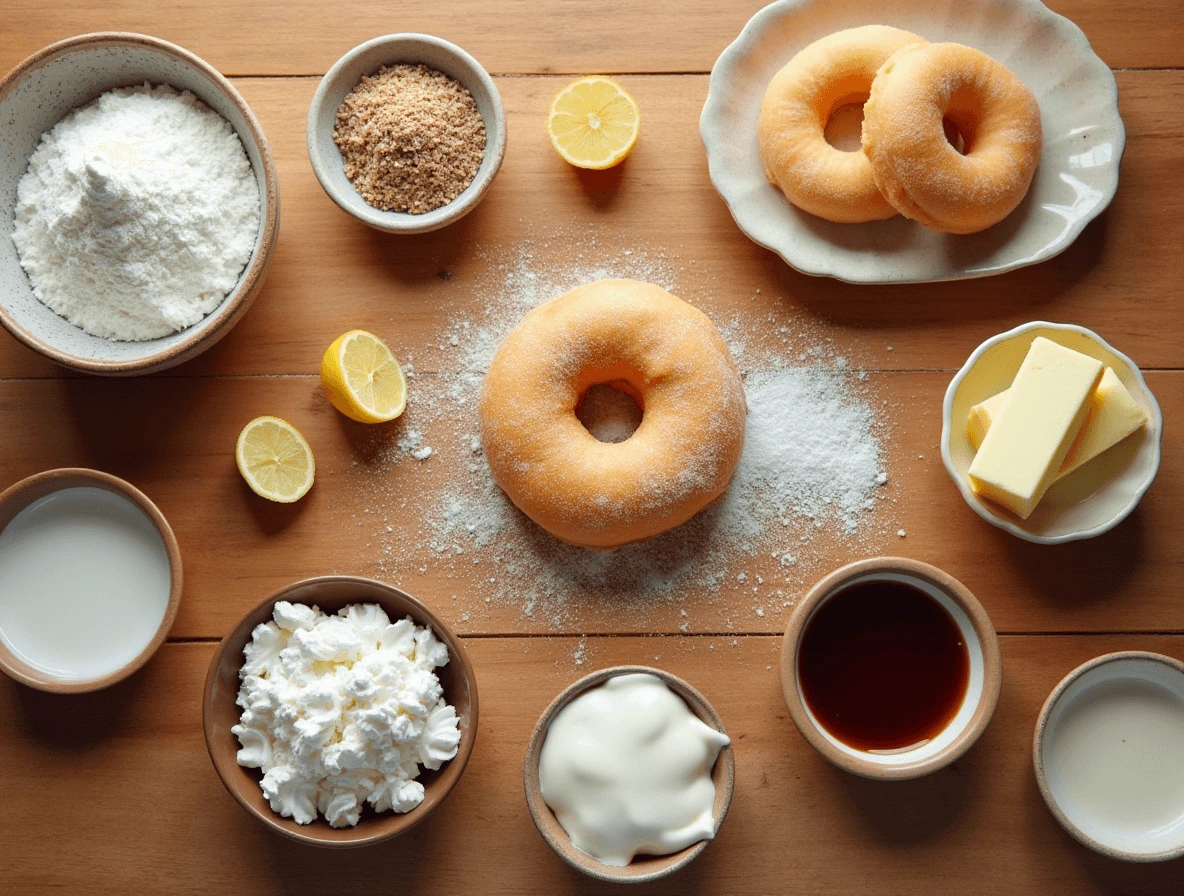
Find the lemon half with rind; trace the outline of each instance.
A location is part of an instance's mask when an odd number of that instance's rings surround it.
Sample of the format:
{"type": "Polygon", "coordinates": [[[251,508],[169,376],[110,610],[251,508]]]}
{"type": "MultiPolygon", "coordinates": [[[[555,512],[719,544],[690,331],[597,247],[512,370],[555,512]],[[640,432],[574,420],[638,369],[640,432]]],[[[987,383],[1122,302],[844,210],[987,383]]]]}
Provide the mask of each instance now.
{"type": "Polygon", "coordinates": [[[380,338],[364,330],[351,330],[341,336],[330,345],[322,358],[321,375],[324,392],[335,408],[350,419],[364,423],[378,423],[390,421],[401,415],[406,407],[407,387],[405,376],[390,350],[380,338]]]}
{"type": "Polygon", "coordinates": [[[636,100],[615,81],[603,76],[590,76],[573,81],[557,94],[552,101],[547,123],[547,131],[556,150],[566,161],[577,167],[598,170],[610,168],[620,163],[630,154],[638,138],[640,125],[640,113],[636,100]]]}
{"type": "Polygon", "coordinates": [[[281,503],[292,503],[303,497],[313,485],[315,474],[315,464],[311,447],[298,430],[282,419],[270,416],[261,416],[248,423],[240,433],[236,446],[236,462],[241,475],[255,493],[266,499],[281,503]]]}

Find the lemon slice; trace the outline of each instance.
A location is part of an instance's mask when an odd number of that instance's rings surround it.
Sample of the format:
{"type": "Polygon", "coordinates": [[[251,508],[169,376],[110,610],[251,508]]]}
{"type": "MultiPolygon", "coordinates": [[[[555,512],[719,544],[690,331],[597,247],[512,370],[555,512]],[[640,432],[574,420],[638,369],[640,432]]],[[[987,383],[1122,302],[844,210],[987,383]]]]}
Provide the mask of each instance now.
{"type": "Polygon", "coordinates": [[[393,420],[403,413],[406,405],[407,387],[404,375],[395,358],[383,341],[371,333],[361,330],[352,330],[342,335],[329,346],[322,359],[321,374],[323,389],[334,407],[349,418],[362,423],[378,423],[393,420]]]}
{"type": "Polygon", "coordinates": [[[557,152],[573,166],[590,169],[606,169],[617,165],[629,155],[638,139],[640,123],[639,108],[634,98],[613,80],[602,76],[589,76],[571,83],[557,94],[551,104],[547,125],[548,134],[557,152]]]}
{"type": "Polygon", "coordinates": [[[311,448],[299,431],[279,417],[261,416],[248,423],[239,435],[236,446],[236,462],[240,473],[254,492],[264,498],[281,503],[291,503],[297,501],[309,491],[314,481],[315,465],[311,448]]]}

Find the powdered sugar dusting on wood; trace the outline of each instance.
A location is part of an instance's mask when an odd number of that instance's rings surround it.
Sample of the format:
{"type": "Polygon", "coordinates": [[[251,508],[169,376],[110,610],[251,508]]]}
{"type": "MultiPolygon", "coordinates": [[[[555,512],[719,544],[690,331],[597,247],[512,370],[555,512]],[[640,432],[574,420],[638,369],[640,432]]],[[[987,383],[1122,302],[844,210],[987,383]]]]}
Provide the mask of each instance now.
{"type": "MultiPolygon", "coordinates": [[[[465,613],[460,629],[482,630],[482,618],[509,610],[528,628],[550,632],[609,622],[623,630],[648,630],[653,619],[674,615],[679,631],[695,633],[696,615],[711,616],[710,626],[728,631],[768,628],[824,571],[847,560],[876,553],[901,526],[894,513],[895,491],[884,450],[888,429],[882,405],[870,390],[867,374],[815,324],[777,313],[721,318],[710,296],[679,290],[682,260],[671,252],[599,251],[576,237],[583,261],[558,268],[535,259],[555,256],[549,241],[521,244],[513,251],[478,250],[484,272],[472,287],[485,311],[480,316],[443,319],[436,340],[439,371],[412,373],[408,409],[398,428],[377,430],[356,448],[350,479],[361,511],[355,515],[362,562],[374,565],[373,571],[414,591],[417,578],[441,579],[465,613]],[[689,522],[657,538],[609,553],[562,545],[520,513],[494,483],[480,448],[477,402],[483,374],[502,339],[530,309],[581,284],[606,277],[628,277],[659,284],[705,311],[718,325],[743,374],[749,407],[745,452],[727,494],[689,522]],[[406,486],[392,487],[391,469],[413,463],[418,496],[409,504],[406,486]],[[407,519],[418,520],[417,538],[407,540],[407,519]]],[[[722,292],[728,284],[709,284],[722,292]]]]}

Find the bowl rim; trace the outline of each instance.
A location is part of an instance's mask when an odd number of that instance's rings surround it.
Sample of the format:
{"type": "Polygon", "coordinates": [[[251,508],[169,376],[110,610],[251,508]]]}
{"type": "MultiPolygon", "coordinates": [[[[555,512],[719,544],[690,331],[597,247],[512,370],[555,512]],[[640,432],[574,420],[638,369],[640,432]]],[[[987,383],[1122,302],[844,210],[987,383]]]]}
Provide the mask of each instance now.
{"type": "MultiPolygon", "coordinates": [[[[499,92],[491,75],[470,53],[446,39],[420,32],[399,32],[373,37],[351,48],[334,63],[320,80],[309,107],[306,126],[307,151],[315,175],[323,190],[338,207],[366,225],[384,232],[402,234],[425,233],[445,227],[463,218],[481,202],[500,169],[506,149],[506,126],[504,108],[499,92]],[[456,58],[490,96],[494,112],[493,121],[484,121],[486,133],[486,155],[493,160],[483,176],[479,170],[474,179],[458,197],[445,205],[420,215],[380,210],[371,206],[350,188],[354,202],[333,183],[329,171],[333,161],[322,154],[319,147],[317,120],[328,99],[329,93],[337,87],[345,69],[359,57],[375,49],[388,48],[397,55],[399,48],[416,45],[435,47],[456,58]]],[[[382,65],[398,64],[401,60],[393,58],[382,65]]]]}
{"type": "MultiPolygon", "coordinates": [[[[543,799],[539,779],[539,760],[547,732],[557,713],[580,695],[610,679],[621,675],[643,673],[657,677],[682,699],[697,717],[723,734],[727,733],[719,715],[703,695],[683,679],[658,668],[642,665],[618,665],[589,673],[567,686],[551,701],[534,726],[526,749],[524,763],[524,786],[527,805],[537,830],[554,852],[572,867],[598,880],[613,883],[644,883],[662,878],[686,866],[704,850],[710,841],[705,839],[665,856],[643,856],[644,864],[631,864],[622,868],[608,865],[575,848],[566,836],[559,838],[544,820],[548,815],[553,822],[554,815],[543,799]]],[[[717,836],[727,816],[735,786],[734,744],[730,743],[721,749],[712,770],[712,778],[716,788],[715,832],[717,836]]]]}
{"type": "Polygon", "coordinates": [[[127,499],[151,521],[163,542],[170,566],[170,587],[164,615],[153,637],[137,655],[125,665],[104,675],[88,679],[68,680],[56,678],[38,670],[17,658],[4,643],[0,640],[0,669],[16,681],[40,691],[58,694],[78,694],[101,690],[127,678],[144,666],[166,640],[179,608],[183,589],[183,571],[179,544],[168,522],[154,502],[129,482],[109,473],[82,467],[67,467],[48,470],[27,477],[11,485],[0,494],[0,533],[4,530],[16,515],[40,498],[67,489],[77,487],[97,487],[127,499]]]}
{"type": "Polygon", "coordinates": [[[816,277],[826,277],[857,285],[899,285],[949,282],[995,276],[1047,261],[1059,255],[1075,242],[1087,225],[1107,209],[1117,193],[1120,163],[1126,148],[1126,128],[1121,116],[1117,82],[1111,69],[1098,55],[1084,31],[1072,20],[1050,9],[1040,0],[1007,0],[1030,14],[1045,19],[1060,29],[1077,50],[1080,64],[1092,70],[1099,77],[1099,107],[1105,109],[1115,128],[1114,137],[1113,176],[1106,186],[1101,200],[1086,216],[1076,219],[1054,243],[1037,252],[995,268],[964,269],[940,276],[906,277],[886,275],[858,276],[845,269],[842,259],[810,263],[812,256],[795,254],[794,241],[788,238],[778,243],[766,237],[760,239],[743,223],[745,196],[724,187],[729,174],[718,147],[733,136],[721,130],[718,109],[727,98],[724,86],[745,63],[749,44],[766,30],[774,28],[798,12],[825,5],[828,0],[773,0],[752,15],[735,38],[723,50],[711,67],[707,94],[699,120],[700,138],[708,157],[709,178],[736,225],[749,240],[779,256],[784,263],[799,273],[816,277]]]}
{"type": "Polygon", "coordinates": [[[206,76],[234,105],[243,117],[261,159],[264,188],[260,195],[261,213],[259,241],[233,289],[216,308],[191,327],[178,332],[182,336],[168,347],[140,358],[111,360],[91,358],[66,351],[46,341],[25,328],[15,319],[4,304],[0,304],[0,323],[19,341],[63,367],[100,375],[137,375],[165,369],[184,362],[207,350],[228,333],[249,308],[261,289],[271,264],[278,235],[280,200],[278,173],[271,149],[258,120],[243,97],[226,77],[196,54],[166,40],[135,32],[99,31],[69,37],[38,50],[17,64],[0,79],[0,102],[4,101],[27,75],[71,53],[106,47],[142,47],[179,60],[206,76]],[[195,327],[208,321],[199,332],[195,327]]]}
{"type": "Polygon", "coordinates": [[[1121,661],[1134,660],[1161,664],[1184,676],[1184,662],[1152,651],[1132,650],[1111,652],[1086,661],[1065,675],[1049,694],[1041,708],[1034,730],[1033,741],[1033,766],[1039,789],[1050,812],[1063,828],[1081,844],[1103,855],[1122,861],[1144,863],[1165,861],[1184,857],[1184,843],[1175,848],[1152,853],[1134,853],[1095,840],[1078,827],[1062,810],[1049,785],[1043,759],[1043,746],[1049,719],[1053,710],[1069,688],[1086,674],[1101,666],[1121,661]]]}
{"type": "MultiPolygon", "coordinates": [[[[473,665],[460,638],[430,607],[397,586],[367,577],[335,574],[305,578],[281,587],[249,609],[218,643],[209,663],[203,688],[202,707],[203,738],[211,761],[224,787],[238,804],[269,829],[291,840],[320,847],[345,849],[375,844],[403,834],[423,821],[445,800],[462,777],[475,745],[478,728],[479,708],[477,683],[473,665]],[[240,768],[235,759],[236,750],[229,749],[227,744],[214,742],[214,719],[215,690],[220,668],[235,641],[249,634],[247,622],[279,600],[290,600],[294,593],[307,587],[323,585],[361,587],[385,593],[387,597],[407,604],[413,611],[405,613],[416,619],[417,624],[430,626],[438,638],[448,646],[451,663],[458,663],[461,677],[468,685],[469,721],[467,733],[462,736],[456,756],[447,763],[456,770],[437,791],[425,796],[426,811],[418,812],[419,806],[407,813],[383,813],[378,816],[382,823],[376,831],[363,825],[334,830],[357,835],[328,840],[318,834],[320,818],[312,824],[299,826],[284,824],[289,821],[268,809],[262,810],[246,800],[227,778],[227,769],[240,768]]],[[[377,602],[377,598],[357,598],[356,603],[377,602]]],[[[296,600],[309,606],[316,602],[296,600]]]]}
{"type": "Polygon", "coordinates": [[[849,563],[829,573],[816,583],[796,605],[791,613],[782,642],[779,673],[784,701],[794,723],[806,741],[826,759],[844,771],[877,780],[909,780],[932,773],[956,761],[975,744],[991,721],[1000,695],[1002,680],[1002,660],[997,633],[985,609],[966,586],[948,573],[927,563],[903,557],[879,556],[849,563]],[[820,731],[801,698],[798,685],[798,651],[806,628],[816,609],[850,581],[877,574],[903,574],[923,581],[945,594],[966,613],[979,641],[983,662],[983,689],[968,724],[946,747],[928,758],[906,764],[888,765],[873,763],[837,749],[820,731]]]}
{"type": "Polygon", "coordinates": [[[967,504],[985,521],[1021,539],[1037,544],[1059,544],[1096,537],[1116,527],[1136,508],[1156,478],[1162,459],[1163,416],[1158,401],[1148,386],[1140,368],[1125,354],[1114,347],[1094,331],[1079,325],[1038,320],[1025,323],[987,339],[975,349],[950,382],[944,396],[942,410],[941,454],[943,464],[967,504]],[[985,353],[1000,344],[1038,329],[1049,329],[1077,333],[1098,344],[1125,364],[1133,375],[1148,400],[1154,432],[1153,461],[1148,475],[1132,495],[1129,501],[1109,519],[1094,526],[1058,535],[1044,535],[1028,531],[1009,519],[997,514],[976,496],[953,462],[950,449],[953,432],[953,403],[962,383],[985,353]]]}

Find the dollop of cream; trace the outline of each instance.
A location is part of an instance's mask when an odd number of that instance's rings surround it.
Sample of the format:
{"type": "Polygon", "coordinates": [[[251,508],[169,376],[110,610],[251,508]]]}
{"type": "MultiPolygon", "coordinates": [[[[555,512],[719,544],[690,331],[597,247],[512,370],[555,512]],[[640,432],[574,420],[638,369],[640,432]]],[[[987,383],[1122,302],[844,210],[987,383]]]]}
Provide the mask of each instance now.
{"type": "Polygon", "coordinates": [[[578,849],[611,866],[624,867],[638,854],[668,855],[716,834],[712,809],[716,793],[710,774],[721,749],[731,740],[696,717],[684,701],[659,678],[646,672],[618,675],[576,698],[559,712],[549,726],[540,755],[539,778],[543,798],[578,849]]]}

